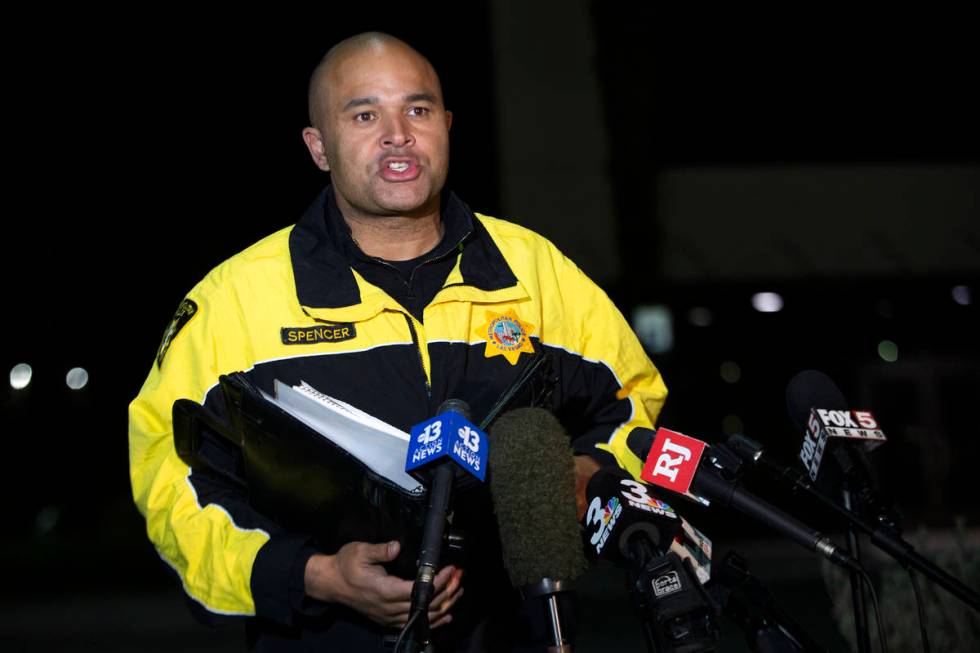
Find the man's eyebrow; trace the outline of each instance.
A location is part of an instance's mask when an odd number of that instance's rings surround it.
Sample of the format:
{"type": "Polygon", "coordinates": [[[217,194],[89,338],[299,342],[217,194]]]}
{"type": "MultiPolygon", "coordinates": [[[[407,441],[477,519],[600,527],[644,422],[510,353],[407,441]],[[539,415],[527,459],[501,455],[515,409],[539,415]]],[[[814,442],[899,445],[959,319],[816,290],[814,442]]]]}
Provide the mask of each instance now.
{"type": "Polygon", "coordinates": [[[372,96],[368,97],[355,98],[351,100],[343,107],[342,111],[346,111],[355,107],[367,105],[375,105],[379,103],[379,98],[372,96]]]}
{"type": "MultiPolygon", "coordinates": [[[[356,107],[379,104],[381,100],[376,96],[370,96],[351,99],[345,104],[342,111],[346,111],[356,107]]],[[[405,102],[417,102],[424,101],[433,103],[437,103],[437,98],[434,93],[426,92],[420,92],[407,95],[403,98],[405,102]]]]}

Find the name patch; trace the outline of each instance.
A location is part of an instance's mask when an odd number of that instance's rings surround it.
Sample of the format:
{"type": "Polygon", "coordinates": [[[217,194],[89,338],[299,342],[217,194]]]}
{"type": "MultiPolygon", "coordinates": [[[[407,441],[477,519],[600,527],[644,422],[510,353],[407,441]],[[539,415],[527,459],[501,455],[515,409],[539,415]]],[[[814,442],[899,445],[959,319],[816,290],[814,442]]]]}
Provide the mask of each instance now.
{"type": "Polygon", "coordinates": [[[314,344],[324,342],[338,342],[352,339],[356,337],[356,329],[353,323],[322,325],[310,327],[281,327],[281,339],[283,344],[292,345],[314,344]]]}

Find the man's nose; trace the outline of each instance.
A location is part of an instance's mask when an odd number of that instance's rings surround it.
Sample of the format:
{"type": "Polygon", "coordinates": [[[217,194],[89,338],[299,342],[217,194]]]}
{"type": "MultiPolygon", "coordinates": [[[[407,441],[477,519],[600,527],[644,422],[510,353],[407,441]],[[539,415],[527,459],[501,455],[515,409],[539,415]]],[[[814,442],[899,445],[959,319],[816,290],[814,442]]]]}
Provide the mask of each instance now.
{"type": "Polygon", "coordinates": [[[382,135],[381,143],[384,148],[392,147],[399,148],[414,144],[415,139],[408,121],[402,117],[394,117],[386,121],[386,128],[382,135]]]}

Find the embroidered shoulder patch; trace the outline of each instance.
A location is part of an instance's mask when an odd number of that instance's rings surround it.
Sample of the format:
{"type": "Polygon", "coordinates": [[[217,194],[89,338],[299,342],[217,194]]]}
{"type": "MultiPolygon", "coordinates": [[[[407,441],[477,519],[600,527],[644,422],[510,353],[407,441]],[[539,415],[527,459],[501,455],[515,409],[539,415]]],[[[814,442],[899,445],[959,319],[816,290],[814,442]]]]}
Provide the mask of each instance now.
{"type": "Polygon", "coordinates": [[[281,327],[281,340],[284,345],[312,344],[323,342],[338,342],[352,339],[356,337],[356,329],[354,323],[339,323],[327,325],[321,325],[310,327],[281,327]]]}
{"type": "Polygon", "coordinates": [[[165,332],[157,353],[156,361],[159,369],[161,367],[165,356],[174,338],[198,311],[198,305],[192,300],[186,297],[181,303],[165,332]]]}
{"type": "Polygon", "coordinates": [[[534,325],[519,318],[512,308],[503,313],[486,312],[487,322],[476,328],[474,334],[487,340],[485,352],[487,358],[499,355],[504,356],[511,365],[516,365],[521,353],[525,352],[533,354],[534,349],[529,336],[535,329],[534,325]]]}

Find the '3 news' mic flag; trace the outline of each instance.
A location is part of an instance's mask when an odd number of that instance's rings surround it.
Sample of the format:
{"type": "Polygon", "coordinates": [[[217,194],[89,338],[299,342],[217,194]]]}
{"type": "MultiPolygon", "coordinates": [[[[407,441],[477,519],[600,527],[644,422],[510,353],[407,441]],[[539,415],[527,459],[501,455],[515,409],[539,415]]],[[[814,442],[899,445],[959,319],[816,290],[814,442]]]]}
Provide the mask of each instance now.
{"type": "Polygon", "coordinates": [[[487,436],[458,412],[449,410],[412,427],[405,468],[406,472],[430,463],[438,459],[448,457],[455,461],[458,465],[481,481],[485,481],[486,465],[488,455],[487,436]]]}

